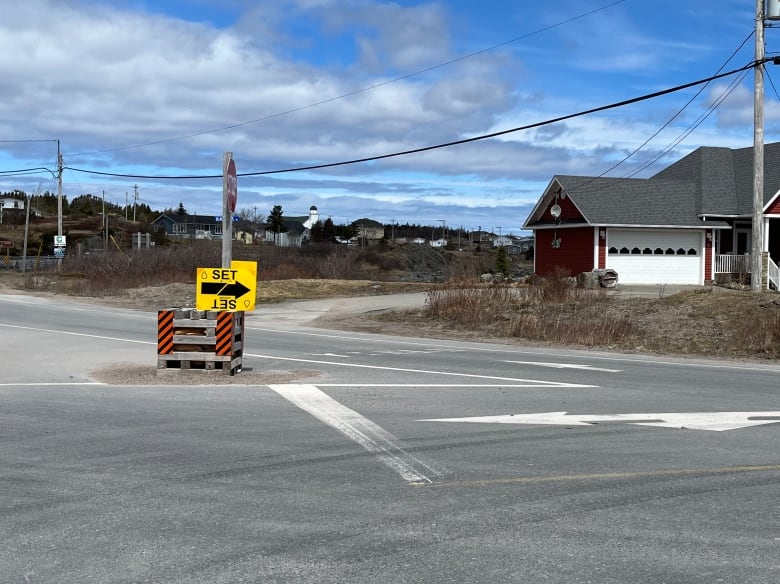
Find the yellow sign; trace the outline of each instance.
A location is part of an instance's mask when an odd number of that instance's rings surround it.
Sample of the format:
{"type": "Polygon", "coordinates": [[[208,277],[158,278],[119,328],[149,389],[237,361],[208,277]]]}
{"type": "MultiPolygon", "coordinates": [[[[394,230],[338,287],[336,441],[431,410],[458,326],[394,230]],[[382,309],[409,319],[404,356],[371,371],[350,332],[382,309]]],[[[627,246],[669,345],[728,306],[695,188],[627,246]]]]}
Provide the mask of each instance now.
{"type": "Polygon", "coordinates": [[[257,263],[246,261],[234,261],[229,268],[197,268],[196,297],[196,306],[197,310],[238,311],[251,311],[255,309],[257,273],[257,263]]]}

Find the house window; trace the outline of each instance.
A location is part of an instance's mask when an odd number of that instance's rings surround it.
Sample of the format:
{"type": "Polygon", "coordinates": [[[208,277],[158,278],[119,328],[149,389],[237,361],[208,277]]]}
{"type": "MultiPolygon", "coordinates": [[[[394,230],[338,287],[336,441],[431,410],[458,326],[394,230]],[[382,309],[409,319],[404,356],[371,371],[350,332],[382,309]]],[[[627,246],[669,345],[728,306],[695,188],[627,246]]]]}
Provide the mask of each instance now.
{"type": "Polygon", "coordinates": [[[222,226],[220,225],[215,225],[213,226],[212,227],[212,233],[215,235],[222,235],[222,226]]]}
{"type": "Polygon", "coordinates": [[[173,225],[173,231],[171,231],[175,234],[182,234],[186,233],[186,225],[184,224],[179,224],[177,223],[173,225]]]}

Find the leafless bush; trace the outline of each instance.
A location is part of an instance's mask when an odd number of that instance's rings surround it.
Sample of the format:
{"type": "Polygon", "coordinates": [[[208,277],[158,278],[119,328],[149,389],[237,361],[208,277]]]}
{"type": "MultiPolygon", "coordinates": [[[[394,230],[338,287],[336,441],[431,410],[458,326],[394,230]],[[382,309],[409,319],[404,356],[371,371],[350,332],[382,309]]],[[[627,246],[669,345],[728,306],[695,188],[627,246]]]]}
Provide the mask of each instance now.
{"type": "Polygon", "coordinates": [[[602,311],[578,311],[556,313],[549,311],[536,311],[532,313],[521,313],[512,324],[511,331],[512,336],[532,340],[588,346],[605,346],[624,340],[632,336],[634,331],[628,315],[614,314],[602,311]]]}
{"type": "Polygon", "coordinates": [[[744,320],[734,327],[732,335],[734,341],[743,351],[751,353],[768,353],[775,354],[780,352],[780,314],[775,312],[768,314],[759,314],[749,320],[744,320]]]}
{"type": "Polygon", "coordinates": [[[524,302],[527,296],[526,290],[504,285],[478,286],[468,282],[461,282],[446,288],[436,289],[428,291],[424,313],[427,317],[444,319],[468,327],[476,327],[495,324],[505,319],[508,310],[520,303],[524,302]]]}
{"type": "Polygon", "coordinates": [[[544,277],[538,277],[533,280],[532,285],[535,293],[541,302],[562,303],[572,299],[577,284],[572,281],[570,272],[557,266],[552,274],[544,277]]]}

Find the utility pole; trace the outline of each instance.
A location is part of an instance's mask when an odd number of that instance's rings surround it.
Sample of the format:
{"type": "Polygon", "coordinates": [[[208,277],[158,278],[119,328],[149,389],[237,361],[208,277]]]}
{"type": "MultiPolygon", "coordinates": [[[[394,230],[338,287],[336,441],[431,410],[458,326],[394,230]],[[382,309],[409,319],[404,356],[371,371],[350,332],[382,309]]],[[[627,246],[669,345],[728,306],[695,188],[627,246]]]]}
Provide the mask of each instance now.
{"type": "Polygon", "coordinates": [[[763,60],[765,55],[764,38],[764,0],[756,0],[755,62],[754,73],[754,139],[753,202],[751,255],[751,291],[756,292],[761,291],[763,279],[763,264],[762,259],[764,232],[763,214],[764,198],[764,155],[763,132],[764,83],[763,74],[763,60]]]}
{"type": "Polygon", "coordinates": [[[133,188],[134,188],[134,196],[133,217],[133,222],[137,221],[136,220],[136,208],[138,197],[138,186],[136,183],[133,188]]]}
{"type": "Polygon", "coordinates": [[[57,138],[57,167],[58,189],[58,229],[57,234],[61,237],[63,234],[63,216],[62,191],[63,161],[60,148],[60,140],[57,138]]]}
{"type": "Polygon", "coordinates": [[[128,193],[126,190],[125,197],[125,227],[127,226],[128,218],[128,193]]]}

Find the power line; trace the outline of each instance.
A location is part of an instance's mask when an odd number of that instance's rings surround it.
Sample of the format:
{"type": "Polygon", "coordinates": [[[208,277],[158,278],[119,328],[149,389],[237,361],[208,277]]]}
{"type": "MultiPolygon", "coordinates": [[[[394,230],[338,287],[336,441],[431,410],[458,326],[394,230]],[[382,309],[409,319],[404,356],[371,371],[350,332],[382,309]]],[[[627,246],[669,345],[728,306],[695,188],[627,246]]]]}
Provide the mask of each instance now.
{"type": "MultiPolygon", "coordinates": [[[[707,78],[606,105],[593,108],[522,126],[444,143],[386,154],[343,161],[273,170],[239,173],[243,177],[287,173],[336,167],[380,160],[395,157],[425,152],[483,140],[552,124],[571,119],[637,103],[693,87],[749,70],[774,58],[767,58],[757,63],[751,63],[742,67],[727,72],[714,75],[707,78]]],[[[144,175],[102,172],[71,167],[63,167],[68,170],[87,174],[125,178],[168,180],[190,180],[222,178],[222,175],[184,175],[178,176],[144,175]]]]}
{"type": "Polygon", "coordinates": [[[316,107],[366,92],[404,80],[418,76],[474,57],[540,34],[605,10],[622,3],[627,0],[617,0],[610,3],[532,32],[477,51],[460,56],[438,64],[379,83],[358,89],[352,90],[344,94],[302,106],[266,115],[262,117],[217,128],[202,131],[182,136],[145,143],[119,147],[97,151],[69,154],[69,156],[82,156],[108,153],[156,145],[178,141],[237,128],[269,120],[316,107]]]}
{"type": "MultiPolygon", "coordinates": [[[[685,111],[705,90],[710,85],[709,81],[703,84],[697,92],[672,116],[657,130],[641,144],[621,160],[594,178],[601,178],[627,161],[641,150],[655,138],[685,111]]],[[[755,31],[751,31],[737,48],[731,54],[716,72],[716,74],[720,73],[736,55],[753,35],[755,31]]]]}

